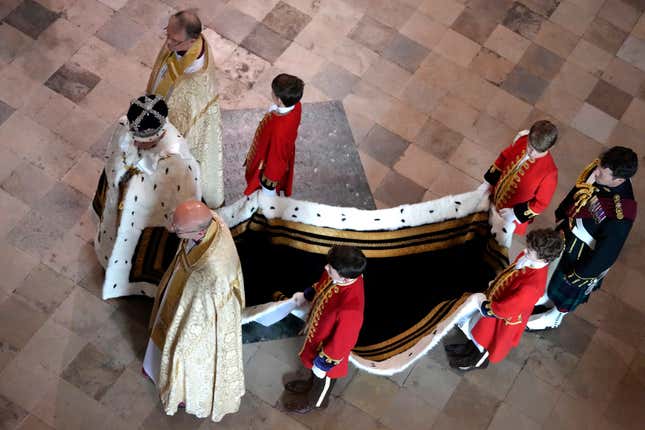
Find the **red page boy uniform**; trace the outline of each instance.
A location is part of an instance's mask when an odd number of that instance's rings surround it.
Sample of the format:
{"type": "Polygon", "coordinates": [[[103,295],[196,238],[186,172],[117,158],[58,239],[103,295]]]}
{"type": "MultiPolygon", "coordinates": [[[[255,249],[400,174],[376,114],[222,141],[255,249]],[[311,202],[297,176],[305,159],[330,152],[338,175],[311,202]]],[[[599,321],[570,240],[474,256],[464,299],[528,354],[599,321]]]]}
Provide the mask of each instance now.
{"type": "Polygon", "coordinates": [[[299,101],[302,97],[304,83],[297,77],[285,74],[279,74],[272,82],[272,96],[276,104],[272,106],[262,119],[256,130],[252,144],[247,154],[245,162],[245,176],[247,184],[244,194],[248,195],[261,188],[271,193],[277,194],[281,192],[286,196],[291,196],[294,171],[295,153],[295,144],[298,130],[301,120],[302,107],[299,101]]]}
{"type": "MultiPolygon", "coordinates": [[[[288,410],[304,414],[315,408],[326,407],[335,380],[347,376],[349,356],[357,341],[363,321],[364,305],[364,291],[362,269],[358,271],[353,279],[342,277],[329,263],[319,281],[304,291],[302,299],[312,302],[306,326],[306,338],[299,355],[304,366],[313,372],[308,380],[298,380],[287,383],[285,387],[288,391],[304,395],[297,401],[285,405],[288,410]]],[[[354,253],[364,260],[363,254],[354,248],[354,253]]]]}
{"type": "Polygon", "coordinates": [[[545,121],[540,121],[531,128],[532,132],[524,131],[520,132],[513,143],[502,152],[484,176],[485,180],[492,185],[492,200],[496,211],[492,211],[493,232],[503,234],[506,246],[510,246],[513,231],[521,235],[525,234],[527,226],[534,218],[545,210],[550,202],[556,189],[558,176],[557,168],[551,155],[548,151],[548,147],[552,146],[557,138],[557,131],[549,146],[548,139],[544,139],[535,146],[542,144],[539,150],[529,143],[531,134],[538,124],[543,127],[551,126],[546,130],[555,130],[555,126],[545,121]],[[537,152],[539,156],[533,156],[537,152]]]}
{"type": "Polygon", "coordinates": [[[518,269],[517,263],[521,261],[525,253],[521,253],[513,264],[508,267],[495,278],[488,295],[489,300],[482,305],[482,312],[483,316],[472,329],[472,335],[477,343],[485,348],[489,354],[488,359],[493,363],[502,361],[511,350],[518,345],[536,301],[545,293],[548,265],[539,268],[525,267],[518,269]]]}

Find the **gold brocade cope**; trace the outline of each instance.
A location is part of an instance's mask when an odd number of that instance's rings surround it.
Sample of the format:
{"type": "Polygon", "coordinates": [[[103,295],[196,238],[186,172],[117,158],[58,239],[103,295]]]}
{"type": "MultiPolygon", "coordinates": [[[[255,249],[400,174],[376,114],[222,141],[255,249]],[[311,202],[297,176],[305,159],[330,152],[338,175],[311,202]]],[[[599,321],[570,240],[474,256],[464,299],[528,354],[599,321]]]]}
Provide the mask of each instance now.
{"type": "Polygon", "coordinates": [[[151,337],[157,346],[162,349],[165,341],[168,327],[174,315],[184,287],[194,268],[199,262],[216,238],[219,231],[219,226],[217,222],[213,221],[204,238],[189,251],[186,251],[187,240],[182,240],[174,259],[161,280],[151,316],[150,329],[152,330],[151,337]],[[165,294],[166,296],[162,307],[160,309],[160,303],[165,294]],[[158,323],[154,323],[158,313],[158,323]]]}
{"type": "Polygon", "coordinates": [[[184,72],[199,56],[203,49],[204,42],[201,35],[192,45],[183,57],[178,60],[174,52],[169,50],[164,44],[158,56],[149,79],[146,91],[149,94],[156,94],[166,98],[178,79],[184,72]],[[153,88],[163,65],[166,65],[166,72],[156,88],[153,88]]]}

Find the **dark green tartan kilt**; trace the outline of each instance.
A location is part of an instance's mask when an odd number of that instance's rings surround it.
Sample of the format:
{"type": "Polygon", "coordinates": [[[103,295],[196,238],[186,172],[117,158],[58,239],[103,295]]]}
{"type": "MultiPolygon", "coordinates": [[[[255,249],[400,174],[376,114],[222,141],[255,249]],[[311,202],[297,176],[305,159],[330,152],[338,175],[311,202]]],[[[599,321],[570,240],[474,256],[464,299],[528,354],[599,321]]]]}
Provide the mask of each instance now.
{"type": "Polygon", "coordinates": [[[566,280],[565,274],[570,272],[570,265],[564,255],[554,273],[548,286],[548,297],[561,312],[572,312],[580,305],[587,302],[591,292],[596,290],[601,287],[602,279],[598,280],[596,284],[591,288],[587,285],[579,286],[573,285],[566,280]]]}

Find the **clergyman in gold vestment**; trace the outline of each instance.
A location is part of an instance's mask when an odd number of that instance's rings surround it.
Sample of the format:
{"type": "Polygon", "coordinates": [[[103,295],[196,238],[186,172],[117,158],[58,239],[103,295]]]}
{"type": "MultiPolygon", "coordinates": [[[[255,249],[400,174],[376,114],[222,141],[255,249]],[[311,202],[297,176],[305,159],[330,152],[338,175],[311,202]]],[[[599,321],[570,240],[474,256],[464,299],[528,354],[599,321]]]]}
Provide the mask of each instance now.
{"type": "Polygon", "coordinates": [[[193,11],[181,11],[170,17],[166,28],[167,38],[157,57],[148,81],[146,93],[160,95],[165,99],[169,109],[169,120],[187,140],[191,152],[200,164],[201,172],[201,187],[204,201],[212,208],[219,208],[224,201],[223,164],[221,122],[221,116],[218,101],[218,88],[212,50],[202,32],[202,23],[193,11]]]}
{"type": "Polygon", "coordinates": [[[210,417],[214,421],[220,421],[225,414],[237,412],[245,391],[244,384],[241,321],[241,313],[245,302],[241,265],[231,234],[224,222],[202,202],[190,200],[179,205],[175,211],[170,229],[182,239],[177,254],[160,283],[151,318],[150,335],[144,360],[144,372],[156,383],[165,412],[173,416],[179,407],[185,407],[186,412],[201,418],[210,417]]]}

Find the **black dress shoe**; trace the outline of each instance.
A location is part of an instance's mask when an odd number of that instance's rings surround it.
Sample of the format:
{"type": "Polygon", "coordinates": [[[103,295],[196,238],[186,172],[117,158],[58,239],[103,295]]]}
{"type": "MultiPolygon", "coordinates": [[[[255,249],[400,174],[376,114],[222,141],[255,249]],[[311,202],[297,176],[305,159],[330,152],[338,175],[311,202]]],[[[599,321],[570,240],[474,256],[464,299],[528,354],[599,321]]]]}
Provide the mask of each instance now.
{"type": "Polygon", "coordinates": [[[303,380],[294,380],[286,383],[284,386],[287,391],[298,394],[302,394],[306,393],[311,390],[313,383],[313,379],[305,379],[303,380]]]}
{"type": "Polygon", "coordinates": [[[483,369],[488,367],[489,361],[488,356],[489,358],[489,353],[486,349],[482,352],[479,351],[471,357],[468,358],[472,359],[468,362],[460,363],[459,362],[457,367],[459,370],[466,371],[477,369],[483,369]]]}
{"type": "Polygon", "coordinates": [[[471,354],[476,347],[471,341],[465,343],[451,344],[444,345],[445,350],[448,355],[453,356],[463,356],[471,354]]]}

